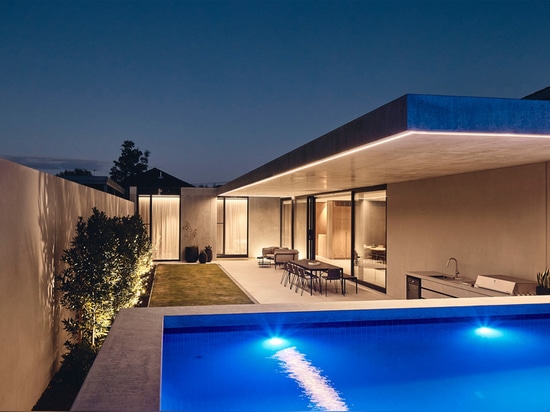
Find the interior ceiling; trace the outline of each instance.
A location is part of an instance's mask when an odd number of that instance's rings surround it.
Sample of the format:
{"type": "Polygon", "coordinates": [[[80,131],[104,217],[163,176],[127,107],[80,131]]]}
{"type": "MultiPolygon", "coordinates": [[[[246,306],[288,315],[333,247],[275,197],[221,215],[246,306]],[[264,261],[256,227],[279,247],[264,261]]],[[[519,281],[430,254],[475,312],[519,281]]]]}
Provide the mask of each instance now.
{"type": "Polygon", "coordinates": [[[254,196],[291,197],[387,184],[492,169],[550,161],[550,136],[544,135],[446,133],[409,131],[399,135],[391,136],[352,151],[334,156],[261,181],[250,184],[222,194],[233,196],[254,196]]]}

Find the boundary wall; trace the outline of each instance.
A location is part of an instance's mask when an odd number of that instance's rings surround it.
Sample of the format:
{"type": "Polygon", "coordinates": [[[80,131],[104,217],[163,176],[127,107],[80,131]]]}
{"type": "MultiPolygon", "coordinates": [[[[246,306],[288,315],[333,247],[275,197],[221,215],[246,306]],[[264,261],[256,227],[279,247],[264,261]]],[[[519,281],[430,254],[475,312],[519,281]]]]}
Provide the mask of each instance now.
{"type": "Polygon", "coordinates": [[[0,410],[31,410],[59,367],[66,337],[61,321],[66,315],[59,302],[59,295],[55,289],[55,278],[62,269],[61,254],[69,247],[75,232],[75,226],[79,216],[87,218],[95,206],[110,216],[125,216],[134,214],[133,202],[51,175],[5,160],[0,158],[0,394],[0,410]]]}

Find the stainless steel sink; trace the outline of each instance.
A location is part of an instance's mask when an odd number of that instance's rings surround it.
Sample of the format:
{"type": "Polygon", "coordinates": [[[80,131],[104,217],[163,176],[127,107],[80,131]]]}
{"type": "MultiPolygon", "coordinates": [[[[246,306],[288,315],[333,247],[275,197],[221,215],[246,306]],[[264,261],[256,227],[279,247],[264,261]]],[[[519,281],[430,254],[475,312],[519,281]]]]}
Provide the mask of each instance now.
{"type": "Polygon", "coordinates": [[[474,282],[475,281],[464,278],[460,277],[455,277],[447,275],[442,274],[440,275],[436,275],[430,276],[430,277],[443,280],[456,282],[462,284],[470,286],[473,286],[474,282]]]}

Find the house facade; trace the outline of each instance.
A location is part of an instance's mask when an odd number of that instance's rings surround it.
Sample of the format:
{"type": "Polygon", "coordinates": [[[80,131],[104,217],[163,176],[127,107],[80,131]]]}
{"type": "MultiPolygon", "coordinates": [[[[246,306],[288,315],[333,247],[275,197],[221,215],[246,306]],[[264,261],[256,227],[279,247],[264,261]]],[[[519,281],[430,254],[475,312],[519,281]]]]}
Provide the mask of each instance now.
{"type": "Polygon", "coordinates": [[[302,258],[323,260],[338,264],[364,284],[399,299],[406,297],[405,274],[409,271],[429,270],[447,272],[446,264],[450,257],[456,258],[462,275],[475,278],[478,274],[501,274],[532,280],[548,266],[549,245],[548,166],[550,159],[550,103],[541,91],[522,99],[487,98],[425,95],[405,95],[302,146],[216,189],[182,187],[180,193],[178,251],[171,258],[184,261],[184,248],[190,244],[211,245],[217,257],[258,257],[263,247],[273,245],[298,249],[302,258]],[[186,238],[185,223],[198,231],[195,239],[186,238]]]}
{"type": "MultiPolygon", "coordinates": [[[[273,244],[299,249],[301,258],[336,261],[346,272],[357,276],[361,282],[396,298],[406,298],[406,271],[431,270],[445,272],[448,259],[455,256],[463,275],[475,278],[479,274],[502,274],[532,280],[548,266],[549,244],[548,163],[550,159],[550,102],[545,100],[484,98],[419,95],[406,95],[252,171],[219,188],[217,201],[242,198],[248,202],[247,239],[247,257],[260,255],[261,247],[273,244]]],[[[217,235],[218,249],[224,238],[217,235]]],[[[231,215],[225,215],[225,224],[229,222],[231,215]]]]}

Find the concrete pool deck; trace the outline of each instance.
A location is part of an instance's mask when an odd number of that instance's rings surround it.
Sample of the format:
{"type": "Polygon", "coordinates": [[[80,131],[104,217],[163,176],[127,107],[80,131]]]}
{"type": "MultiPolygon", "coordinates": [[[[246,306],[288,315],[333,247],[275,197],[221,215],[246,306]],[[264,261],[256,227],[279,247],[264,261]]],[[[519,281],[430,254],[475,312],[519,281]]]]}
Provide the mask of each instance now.
{"type": "Polygon", "coordinates": [[[294,303],[298,304],[311,303],[338,302],[382,300],[390,300],[388,296],[375,290],[359,285],[357,294],[355,290],[355,283],[347,281],[346,296],[342,295],[339,287],[336,292],[334,284],[328,283],[328,294],[315,293],[311,294],[307,290],[302,294],[300,289],[296,294],[295,289],[291,290],[281,284],[281,277],[284,271],[280,268],[266,267],[259,267],[256,259],[227,259],[216,261],[226,272],[256,303],[265,304],[278,303],[294,303]]]}
{"type": "MultiPolygon", "coordinates": [[[[296,302],[268,303],[249,305],[231,305],[125,309],[121,310],[71,410],[76,411],[159,411],[160,400],[162,335],[164,317],[178,315],[260,313],[283,312],[309,312],[353,310],[421,308],[482,306],[550,303],[548,297],[541,296],[418,300],[392,300],[382,299],[337,301],[321,300],[310,300],[310,296],[296,294],[279,284],[281,272],[266,268],[261,270],[274,272],[276,285],[271,282],[269,287],[286,299],[290,299],[285,294],[297,295],[301,299],[296,302]]],[[[235,275],[238,282],[243,286],[254,279],[246,280],[244,276],[235,275]]],[[[261,299],[275,299],[258,292],[254,292],[261,299]]],[[[264,276],[272,276],[266,272],[264,276]]]]}

